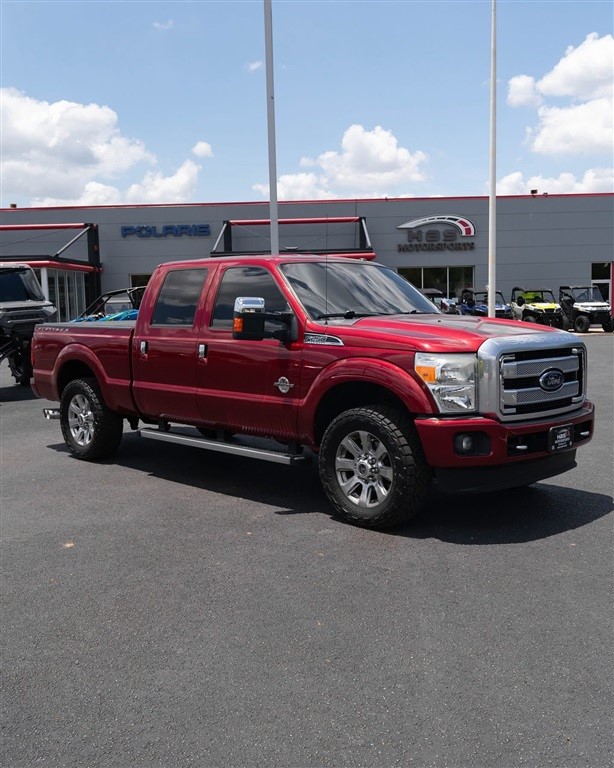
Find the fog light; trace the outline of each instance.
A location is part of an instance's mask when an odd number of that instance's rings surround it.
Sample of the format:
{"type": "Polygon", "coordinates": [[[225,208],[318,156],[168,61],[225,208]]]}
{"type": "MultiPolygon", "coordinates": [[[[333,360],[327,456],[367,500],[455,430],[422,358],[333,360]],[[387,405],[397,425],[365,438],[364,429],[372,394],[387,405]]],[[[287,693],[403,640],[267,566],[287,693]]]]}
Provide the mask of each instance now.
{"type": "Polygon", "coordinates": [[[455,436],[454,445],[455,443],[455,450],[457,453],[468,454],[475,453],[475,444],[474,437],[470,434],[464,434],[460,433],[455,436]]]}
{"type": "Polygon", "coordinates": [[[454,437],[454,450],[459,455],[470,456],[486,456],[492,453],[492,446],[490,437],[486,433],[479,431],[468,433],[457,433],[454,437]]]}

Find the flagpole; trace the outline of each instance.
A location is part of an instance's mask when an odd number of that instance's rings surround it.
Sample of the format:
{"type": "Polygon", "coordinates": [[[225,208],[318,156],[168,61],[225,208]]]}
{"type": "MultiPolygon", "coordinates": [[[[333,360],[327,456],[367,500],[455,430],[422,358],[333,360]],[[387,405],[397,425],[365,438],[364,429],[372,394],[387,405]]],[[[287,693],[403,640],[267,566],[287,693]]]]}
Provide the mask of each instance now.
{"type": "Polygon", "coordinates": [[[272,0],[264,0],[265,43],[266,67],[267,109],[268,143],[269,173],[270,213],[271,254],[279,253],[278,204],[277,191],[276,151],[275,128],[274,92],[272,24],[272,0]]]}
{"type": "Polygon", "coordinates": [[[491,48],[490,71],[490,167],[489,212],[488,259],[488,317],[495,317],[496,285],[496,0],[491,0],[491,48]]]}

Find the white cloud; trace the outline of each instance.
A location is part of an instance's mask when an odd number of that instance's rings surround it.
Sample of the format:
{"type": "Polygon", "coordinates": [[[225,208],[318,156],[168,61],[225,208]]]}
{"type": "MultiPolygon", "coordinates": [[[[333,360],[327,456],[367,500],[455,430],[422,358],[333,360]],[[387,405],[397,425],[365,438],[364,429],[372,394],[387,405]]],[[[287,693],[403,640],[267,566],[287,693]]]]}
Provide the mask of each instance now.
{"type": "MultiPolygon", "coordinates": [[[[200,166],[187,159],[177,171],[168,176],[155,172],[146,173],[142,181],[124,189],[108,183],[143,163],[154,166],[157,160],[141,141],[123,136],[119,130],[117,114],[107,106],[60,101],[53,103],[36,100],[13,88],[1,89],[2,155],[0,171],[2,176],[2,195],[5,200],[24,200],[30,205],[76,205],[115,204],[125,202],[184,202],[194,193],[200,166]]],[[[211,156],[211,147],[205,142],[198,142],[193,150],[198,157],[211,156]]]]}
{"type": "Polygon", "coordinates": [[[614,40],[611,34],[600,38],[597,33],[590,33],[578,48],[568,47],[564,57],[538,82],[537,87],[542,94],[553,97],[566,96],[584,100],[589,100],[604,97],[612,98],[613,82],[614,40]]]}
{"type": "Polygon", "coordinates": [[[256,61],[249,63],[245,66],[248,72],[252,72],[256,71],[260,69],[264,66],[262,61],[256,61]]]}
{"type": "Polygon", "coordinates": [[[173,175],[164,177],[160,172],[148,172],[141,183],[131,185],[125,195],[125,202],[130,203],[184,202],[188,202],[191,198],[195,191],[200,167],[191,160],[186,160],[173,175]]]}
{"type": "Polygon", "coordinates": [[[165,31],[172,29],[174,25],[174,20],[170,19],[163,23],[159,22],[153,22],[153,27],[158,30],[165,31]]]}
{"type": "Polygon", "coordinates": [[[198,141],[192,149],[192,153],[196,156],[200,158],[206,158],[213,157],[213,153],[212,148],[210,144],[204,141],[198,141]]]}
{"type": "Polygon", "coordinates": [[[511,78],[508,84],[508,104],[513,107],[520,106],[537,106],[537,126],[527,128],[526,142],[533,152],[546,155],[607,153],[611,156],[614,139],[614,106],[613,102],[614,74],[612,63],[614,59],[614,39],[611,34],[600,37],[592,32],[577,48],[569,47],[560,61],[538,81],[527,75],[521,75],[511,78]],[[568,105],[558,105],[547,104],[546,99],[569,99],[568,105]]]}
{"type": "Polygon", "coordinates": [[[527,139],[532,150],[537,153],[550,155],[557,154],[583,154],[607,152],[611,155],[614,144],[613,105],[611,99],[601,98],[567,108],[543,107],[538,110],[539,124],[536,130],[528,130],[527,139]]]}
{"type": "Polygon", "coordinates": [[[508,94],[507,101],[508,105],[513,107],[522,106],[538,106],[542,101],[541,95],[537,92],[535,78],[525,75],[520,75],[511,78],[508,84],[508,94]]]}
{"type": "Polygon", "coordinates": [[[530,176],[526,180],[521,172],[515,172],[506,176],[497,182],[497,195],[527,195],[532,189],[537,189],[539,194],[547,193],[556,194],[573,194],[614,192],[614,171],[610,168],[593,168],[586,171],[581,179],[577,179],[573,173],[562,173],[557,177],[546,177],[539,175],[530,176]]]}
{"type": "MultiPolygon", "coordinates": [[[[418,150],[412,154],[405,148],[399,147],[396,137],[389,131],[377,126],[370,132],[361,125],[356,124],[349,127],[342,136],[341,151],[327,151],[315,158],[301,157],[300,167],[319,169],[319,172],[291,174],[282,176],[278,181],[278,196],[280,200],[299,199],[322,199],[349,196],[380,197],[396,195],[400,185],[422,181],[426,178],[422,168],[427,159],[426,154],[418,150]]],[[[264,195],[268,195],[268,186],[256,185],[254,189],[264,195]]]]}

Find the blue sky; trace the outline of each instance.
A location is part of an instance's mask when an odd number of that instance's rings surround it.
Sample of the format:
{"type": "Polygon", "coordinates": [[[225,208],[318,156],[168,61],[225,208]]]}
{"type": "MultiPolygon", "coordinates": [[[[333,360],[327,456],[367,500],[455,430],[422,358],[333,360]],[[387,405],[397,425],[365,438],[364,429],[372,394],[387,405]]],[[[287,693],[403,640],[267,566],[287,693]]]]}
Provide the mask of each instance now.
{"type": "MultiPolygon", "coordinates": [[[[211,2],[95,2],[1,0],[2,173],[1,206],[247,201],[268,199],[268,162],[263,0],[211,2]]],[[[489,149],[490,0],[474,1],[272,0],[278,187],[279,199],[455,196],[488,195],[489,149]]],[[[497,177],[499,194],[523,194],[534,188],[552,193],[613,191],[612,93],[614,60],[613,5],[608,1],[497,0],[497,177]]]]}

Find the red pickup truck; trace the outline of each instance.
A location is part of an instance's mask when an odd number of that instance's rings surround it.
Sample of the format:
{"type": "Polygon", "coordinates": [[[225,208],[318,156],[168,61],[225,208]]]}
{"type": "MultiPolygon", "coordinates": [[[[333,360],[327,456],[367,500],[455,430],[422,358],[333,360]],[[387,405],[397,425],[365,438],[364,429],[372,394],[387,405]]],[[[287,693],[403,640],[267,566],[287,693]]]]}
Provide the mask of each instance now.
{"type": "Polygon", "coordinates": [[[77,459],[94,460],[109,457],[120,447],[124,420],[143,437],[291,464],[316,454],[321,482],[337,514],[347,521],[370,528],[386,528],[405,522],[419,510],[433,485],[445,492],[490,491],[527,485],[575,467],[576,449],[592,439],[595,408],[586,398],[586,346],[570,333],[513,321],[444,314],[392,269],[360,258],[293,255],[224,257],[163,264],[156,269],[145,291],[136,320],[37,325],[32,346],[35,394],[61,404],[45,411],[48,418],[59,418],[65,442],[77,459]]]}

